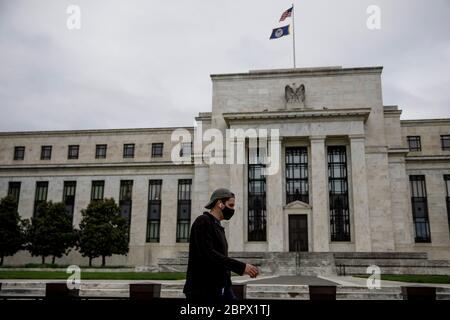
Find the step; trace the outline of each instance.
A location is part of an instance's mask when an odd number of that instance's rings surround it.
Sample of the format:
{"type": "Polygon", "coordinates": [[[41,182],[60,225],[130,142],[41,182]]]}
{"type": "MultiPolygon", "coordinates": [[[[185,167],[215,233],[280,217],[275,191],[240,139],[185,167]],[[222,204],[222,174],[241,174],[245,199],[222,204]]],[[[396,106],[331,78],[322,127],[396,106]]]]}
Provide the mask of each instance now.
{"type": "Polygon", "coordinates": [[[129,294],[129,289],[82,289],[81,287],[80,292],[80,296],[85,296],[106,297],[129,297],[130,293],[129,294]]]}
{"type": "Polygon", "coordinates": [[[161,292],[161,297],[166,298],[185,298],[185,296],[182,290],[174,289],[162,289],[161,292]]]}
{"type": "Polygon", "coordinates": [[[382,286],[380,289],[370,289],[364,286],[337,286],[337,293],[343,292],[352,293],[363,293],[367,292],[374,293],[401,293],[401,289],[399,286],[395,287],[382,286]]]}
{"type": "MultiPolygon", "coordinates": [[[[392,267],[380,267],[382,274],[400,274],[423,275],[446,275],[450,274],[450,268],[442,268],[436,267],[438,268],[420,267],[404,267],[394,266],[392,267]]],[[[360,267],[345,266],[345,271],[346,275],[353,275],[366,274],[367,267],[358,266],[360,267]]]]}
{"type": "Polygon", "coordinates": [[[365,266],[376,265],[382,267],[388,267],[392,266],[399,267],[426,267],[431,268],[442,267],[446,267],[450,268],[450,264],[449,261],[443,260],[432,260],[410,259],[403,260],[393,259],[336,259],[335,261],[336,265],[355,266],[365,266]]]}
{"type": "Polygon", "coordinates": [[[268,291],[260,292],[254,291],[256,292],[247,292],[247,298],[250,299],[280,299],[285,300],[287,299],[292,300],[290,299],[297,300],[309,300],[309,292],[292,292],[268,291]]]}
{"type": "Polygon", "coordinates": [[[45,296],[45,287],[44,289],[28,288],[21,288],[7,289],[5,290],[2,286],[1,295],[24,296],[45,296]]]}
{"type": "Polygon", "coordinates": [[[286,292],[286,291],[291,292],[296,292],[300,293],[309,292],[309,287],[306,285],[256,285],[252,285],[248,284],[247,287],[247,293],[250,292],[286,292]]]}
{"type": "Polygon", "coordinates": [[[428,254],[424,252],[338,252],[334,254],[335,259],[399,259],[403,260],[408,259],[420,259],[427,260],[428,254]]]}
{"type": "Polygon", "coordinates": [[[369,292],[362,292],[358,293],[348,292],[340,292],[336,294],[336,299],[339,300],[402,300],[403,296],[399,293],[369,292]]]}

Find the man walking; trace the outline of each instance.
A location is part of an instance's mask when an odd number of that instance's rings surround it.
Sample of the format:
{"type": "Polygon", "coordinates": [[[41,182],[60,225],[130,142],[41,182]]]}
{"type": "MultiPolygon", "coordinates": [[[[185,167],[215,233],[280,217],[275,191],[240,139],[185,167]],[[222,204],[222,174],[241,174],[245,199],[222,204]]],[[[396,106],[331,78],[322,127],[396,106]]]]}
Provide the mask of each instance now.
{"type": "Polygon", "coordinates": [[[183,292],[184,292],[188,300],[195,302],[228,302],[236,299],[231,287],[231,271],[240,275],[247,274],[254,279],[259,273],[258,269],[254,266],[228,257],[228,246],[224,230],[220,222],[222,220],[230,220],[234,213],[235,196],[229,189],[221,188],[213,192],[209,201],[205,208],[210,209],[210,212],[205,212],[195,220],[191,228],[190,237],[188,267],[186,281],[183,292]]]}

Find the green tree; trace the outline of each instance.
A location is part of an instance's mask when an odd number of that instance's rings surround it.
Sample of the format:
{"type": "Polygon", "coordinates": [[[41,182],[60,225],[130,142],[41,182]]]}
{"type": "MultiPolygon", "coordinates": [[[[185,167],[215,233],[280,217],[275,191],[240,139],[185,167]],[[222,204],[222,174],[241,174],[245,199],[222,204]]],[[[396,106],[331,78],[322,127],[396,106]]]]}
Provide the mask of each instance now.
{"type": "Polygon", "coordinates": [[[28,229],[27,234],[28,245],[27,246],[28,251],[34,256],[42,256],[42,264],[45,264],[45,258],[52,255],[52,262],[54,265],[56,259],[68,254],[73,247],[76,246],[77,236],[77,232],[74,230],[70,216],[67,213],[66,208],[64,203],[54,203],[50,201],[41,204],[37,209],[36,216],[31,219],[31,224],[28,229]]]}
{"type": "Polygon", "coordinates": [[[17,203],[14,197],[10,196],[7,196],[0,200],[0,265],[3,265],[4,257],[13,255],[23,248],[25,243],[25,229],[26,221],[21,219],[17,210],[17,203]]]}
{"type": "Polygon", "coordinates": [[[91,202],[85,210],[82,210],[82,219],[80,225],[80,234],[79,239],[80,253],[85,257],[89,257],[89,266],[92,266],[92,259],[102,256],[102,266],[106,266],[106,258],[115,254],[123,255],[128,253],[129,248],[128,243],[128,235],[129,229],[127,219],[121,216],[121,208],[116,204],[115,200],[111,198],[91,202]]]}

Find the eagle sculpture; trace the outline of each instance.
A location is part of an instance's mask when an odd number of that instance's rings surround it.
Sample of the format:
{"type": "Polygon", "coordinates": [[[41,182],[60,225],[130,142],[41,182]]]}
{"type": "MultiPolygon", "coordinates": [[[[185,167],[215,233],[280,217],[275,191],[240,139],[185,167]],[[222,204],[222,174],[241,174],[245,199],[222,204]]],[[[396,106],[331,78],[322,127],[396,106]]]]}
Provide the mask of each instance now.
{"type": "Polygon", "coordinates": [[[305,87],[302,83],[298,88],[295,88],[294,83],[292,87],[290,85],[286,85],[285,90],[285,96],[286,102],[299,102],[304,103],[305,97],[305,87]]]}

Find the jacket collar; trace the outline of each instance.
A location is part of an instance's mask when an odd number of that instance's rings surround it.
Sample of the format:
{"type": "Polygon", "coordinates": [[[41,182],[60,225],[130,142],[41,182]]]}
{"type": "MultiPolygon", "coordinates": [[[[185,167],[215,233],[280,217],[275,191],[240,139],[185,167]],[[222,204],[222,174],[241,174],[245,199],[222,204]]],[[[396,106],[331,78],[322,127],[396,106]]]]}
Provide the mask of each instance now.
{"type": "Polygon", "coordinates": [[[224,227],[222,226],[220,221],[213,215],[209,212],[206,211],[202,213],[205,214],[213,220],[215,224],[216,224],[222,228],[224,227]]]}

